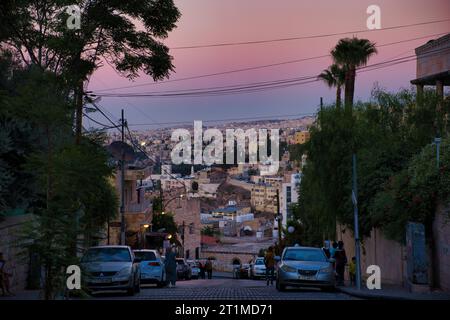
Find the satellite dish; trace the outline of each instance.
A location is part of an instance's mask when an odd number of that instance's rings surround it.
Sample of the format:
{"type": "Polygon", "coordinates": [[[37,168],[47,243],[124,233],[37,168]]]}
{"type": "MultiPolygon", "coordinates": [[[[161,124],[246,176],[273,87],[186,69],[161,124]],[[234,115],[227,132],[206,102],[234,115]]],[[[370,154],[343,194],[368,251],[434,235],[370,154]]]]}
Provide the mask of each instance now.
{"type": "Polygon", "coordinates": [[[108,151],[112,154],[115,159],[120,160],[122,159],[122,153],[124,153],[125,162],[126,161],[133,161],[135,158],[135,153],[133,148],[129,145],[123,142],[119,141],[114,141],[107,147],[108,151]]]}

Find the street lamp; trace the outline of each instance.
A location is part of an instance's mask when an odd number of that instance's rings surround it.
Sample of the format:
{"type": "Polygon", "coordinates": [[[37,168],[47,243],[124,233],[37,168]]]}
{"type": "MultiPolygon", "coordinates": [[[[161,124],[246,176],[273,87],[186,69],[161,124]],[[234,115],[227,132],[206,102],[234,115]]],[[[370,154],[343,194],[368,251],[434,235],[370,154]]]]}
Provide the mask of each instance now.
{"type": "Polygon", "coordinates": [[[441,138],[439,137],[435,137],[434,141],[436,145],[436,158],[437,168],[439,171],[440,154],[440,150],[441,138]]]}

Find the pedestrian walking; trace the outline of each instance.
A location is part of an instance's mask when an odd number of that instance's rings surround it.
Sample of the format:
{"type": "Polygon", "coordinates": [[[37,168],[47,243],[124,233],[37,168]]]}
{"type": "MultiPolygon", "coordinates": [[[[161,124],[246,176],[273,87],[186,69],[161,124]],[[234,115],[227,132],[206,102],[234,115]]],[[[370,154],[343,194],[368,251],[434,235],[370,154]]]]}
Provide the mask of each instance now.
{"type": "Polygon", "coordinates": [[[347,258],[345,250],[343,241],[339,241],[338,243],[338,247],[334,254],[335,258],[336,270],[338,283],[336,284],[343,286],[344,284],[344,279],[345,267],[347,263],[347,258]]]}
{"type": "Polygon", "coordinates": [[[205,264],[205,268],[208,276],[208,279],[212,279],[212,268],[213,270],[211,258],[208,258],[205,264]]]}
{"type": "Polygon", "coordinates": [[[199,264],[200,273],[200,277],[201,279],[205,279],[205,264],[201,261],[199,261],[198,266],[199,264]]]}
{"type": "Polygon", "coordinates": [[[267,286],[269,286],[269,281],[272,286],[273,284],[275,266],[275,261],[273,248],[274,247],[270,246],[265,254],[264,261],[266,269],[266,276],[267,286]]]}
{"type": "Polygon", "coordinates": [[[325,240],[324,243],[324,247],[322,249],[328,260],[329,258],[330,260],[331,255],[330,248],[330,242],[329,240],[325,240]]]}
{"type": "Polygon", "coordinates": [[[165,260],[165,264],[166,278],[169,283],[169,287],[175,287],[176,283],[177,275],[176,266],[177,268],[176,258],[176,254],[173,249],[172,247],[168,247],[166,253],[165,260]]]}

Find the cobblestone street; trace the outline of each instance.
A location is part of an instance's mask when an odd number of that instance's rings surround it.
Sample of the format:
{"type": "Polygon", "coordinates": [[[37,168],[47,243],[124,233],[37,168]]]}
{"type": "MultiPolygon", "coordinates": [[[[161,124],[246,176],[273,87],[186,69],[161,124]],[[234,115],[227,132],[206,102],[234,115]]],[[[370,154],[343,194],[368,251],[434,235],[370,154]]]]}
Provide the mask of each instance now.
{"type": "Polygon", "coordinates": [[[132,297],[127,296],[123,293],[100,293],[96,295],[94,299],[113,299],[152,300],[217,300],[221,299],[230,300],[343,300],[354,299],[353,297],[339,292],[330,293],[321,291],[316,289],[289,289],[285,292],[278,292],[274,286],[267,287],[265,281],[261,280],[245,280],[227,279],[223,279],[199,280],[179,281],[175,288],[157,288],[153,286],[143,286],[140,293],[132,297]]]}

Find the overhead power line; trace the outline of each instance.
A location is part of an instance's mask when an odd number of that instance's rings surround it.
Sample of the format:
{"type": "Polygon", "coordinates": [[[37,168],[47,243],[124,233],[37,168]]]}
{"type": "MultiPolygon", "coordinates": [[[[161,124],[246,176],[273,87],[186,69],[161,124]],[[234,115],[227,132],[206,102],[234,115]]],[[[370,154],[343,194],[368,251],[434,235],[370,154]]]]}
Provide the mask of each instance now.
{"type": "MultiPolygon", "coordinates": [[[[146,93],[119,93],[99,94],[99,96],[106,97],[156,97],[160,98],[165,97],[193,97],[232,94],[257,92],[259,91],[276,89],[307,84],[319,81],[316,74],[302,77],[287,79],[282,79],[270,81],[257,82],[235,85],[215,87],[195,88],[180,90],[161,91],[146,93]]],[[[417,57],[414,55],[389,60],[361,67],[356,70],[359,72],[363,72],[375,70],[407,62],[414,61],[417,57]]],[[[443,50],[448,50],[447,48],[435,50],[425,55],[432,55],[443,50]]]]}
{"type": "Polygon", "coordinates": [[[370,30],[366,29],[349,31],[332,33],[312,35],[280,38],[273,39],[252,41],[232,42],[205,44],[186,46],[181,46],[169,48],[173,50],[192,49],[219,47],[232,46],[249,45],[270,43],[279,42],[299,40],[320,38],[351,34],[360,33],[365,33],[397,29],[406,28],[417,26],[433,24],[439,23],[446,22],[450,21],[450,19],[443,19],[441,20],[437,20],[417,23],[401,25],[387,27],[380,29],[376,29],[370,30]]]}
{"type": "MultiPolygon", "coordinates": [[[[255,66],[230,70],[226,71],[218,72],[186,77],[157,82],[148,82],[140,84],[117,87],[94,90],[97,92],[112,91],[121,89],[136,88],[151,85],[158,85],[167,83],[184,81],[197,79],[217,76],[262,69],[274,67],[284,65],[292,64],[324,58],[331,57],[330,54],[321,55],[303,58],[262,65],[255,66]]],[[[443,32],[439,33],[423,36],[402,40],[383,44],[377,45],[377,48],[389,46],[433,37],[444,35],[449,32],[443,32]]]]}

